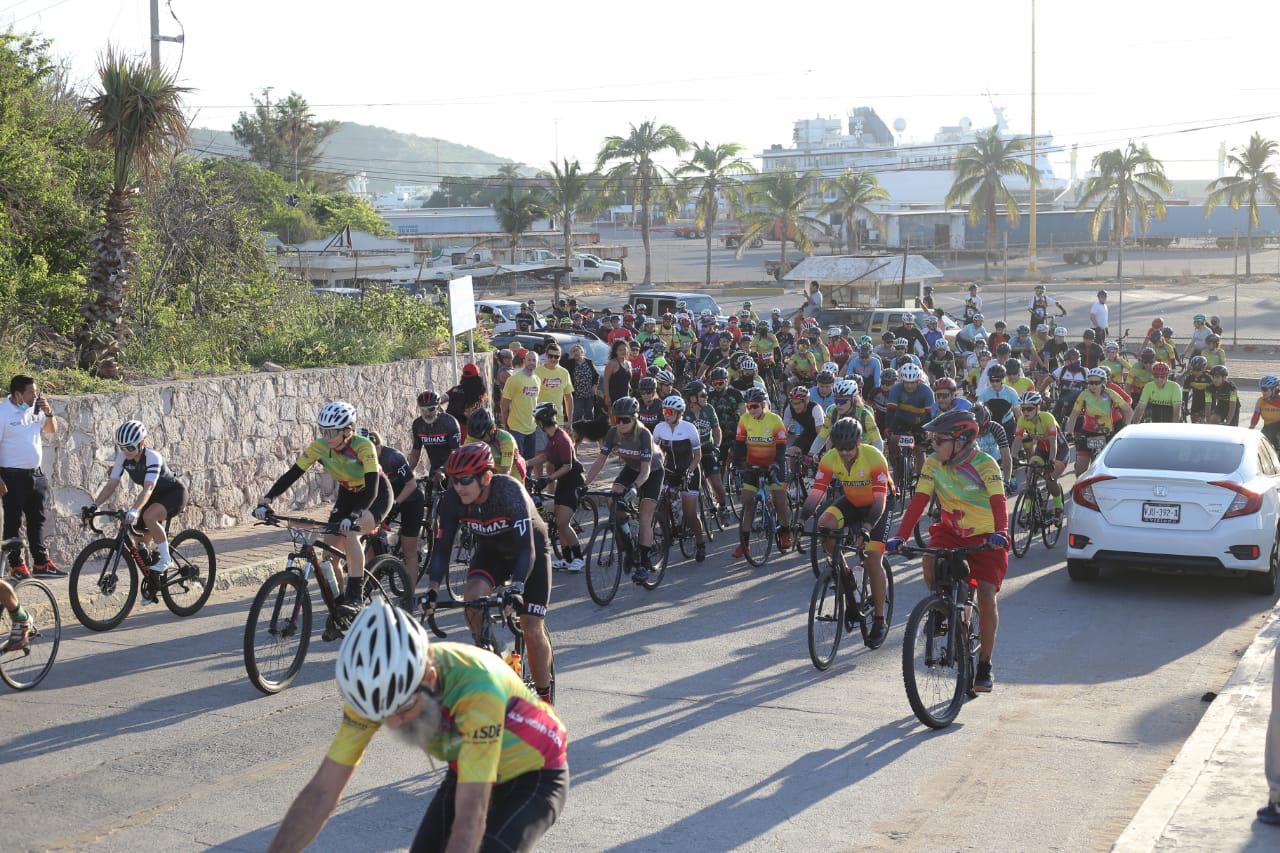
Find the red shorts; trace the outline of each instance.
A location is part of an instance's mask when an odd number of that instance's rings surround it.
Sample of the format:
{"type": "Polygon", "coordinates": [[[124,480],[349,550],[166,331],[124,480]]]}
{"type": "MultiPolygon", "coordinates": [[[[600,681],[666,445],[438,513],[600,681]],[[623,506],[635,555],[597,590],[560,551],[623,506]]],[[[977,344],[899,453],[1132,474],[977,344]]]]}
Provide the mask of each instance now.
{"type": "MultiPolygon", "coordinates": [[[[998,592],[1008,569],[1008,552],[1005,548],[971,553],[965,557],[969,566],[971,581],[984,581],[993,584],[998,592]]],[[[940,523],[934,523],[929,528],[929,546],[940,548],[955,548],[979,545],[985,541],[985,534],[972,537],[960,537],[950,528],[940,523]]]]}

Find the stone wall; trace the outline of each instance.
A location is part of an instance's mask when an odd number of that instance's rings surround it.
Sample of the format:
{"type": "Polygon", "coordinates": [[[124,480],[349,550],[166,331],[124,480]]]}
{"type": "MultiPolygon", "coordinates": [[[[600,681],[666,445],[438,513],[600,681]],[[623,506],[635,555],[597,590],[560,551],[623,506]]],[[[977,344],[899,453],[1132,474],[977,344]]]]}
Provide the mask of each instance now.
{"type": "MultiPolygon", "coordinates": [[[[410,425],[417,413],[415,395],[426,388],[443,392],[458,382],[451,358],[435,358],[347,368],[299,370],[180,381],[145,386],[126,393],[49,398],[60,423],[58,433],[45,439],[43,466],[50,488],[46,537],[55,560],[67,566],[89,538],[76,515],[105,481],[115,452],[112,436],[120,421],[136,417],[149,427],[148,444],[160,452],[188,488],[188,505],[173,527],[221,528],[250,521],[249,513],[269,487],[316,435],[315,416],[324,401],[345,399],[357,407],[359,423],[378,430],[388,444],[408,454],[410,425]]],[[[274,505],[281,511],[315,506],[329,499],[337,486],[317,465],[274,505]]],[[[138,494],[126,477],[112,502],[118,507],[138,494]]],[[[484,378],[491,376],[491,354],[476,354],[484,378]]]]}

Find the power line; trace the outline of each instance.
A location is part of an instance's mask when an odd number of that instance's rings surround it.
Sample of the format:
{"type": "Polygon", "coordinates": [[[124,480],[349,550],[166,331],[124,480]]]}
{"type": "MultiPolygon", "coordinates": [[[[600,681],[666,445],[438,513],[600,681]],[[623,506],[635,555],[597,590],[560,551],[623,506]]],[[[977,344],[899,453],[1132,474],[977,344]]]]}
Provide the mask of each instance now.
{"type": "Polygon", "coordinates": [[[14,18],[13,23],[15,24],[20,21],[36,16],[69,2],[69,0],[57,0],[57,2],[25,15],[14,18]]]}

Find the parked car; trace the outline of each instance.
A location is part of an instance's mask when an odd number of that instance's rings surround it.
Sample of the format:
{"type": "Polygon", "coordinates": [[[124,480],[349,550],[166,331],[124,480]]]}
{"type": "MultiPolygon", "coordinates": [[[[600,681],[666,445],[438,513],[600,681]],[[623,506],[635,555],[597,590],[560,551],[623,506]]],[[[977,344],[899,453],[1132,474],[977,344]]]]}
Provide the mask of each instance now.
{"type": "MultiPolygon", "coordinates": [[[[903,313],[911,313],[915,318],[916,327],[923,332],[927,330],[926,319],[933,315],[929,311],[912,307],[879,307],[875,308],[823,308],[818,311],[817,318],[823,328],[834,326],[847,326],[855,339],[863,334],[870,335],[878,345],[881,333],[899,327],[903,313]]],[[[946,327],[941,330],[950,345],[954,348],[955,338],[961,328],[958,322],[944,313],[943,321],[946,327]]]]}
{"type": "Polygon", "coordinates": [[[506,333],[493,335],[490,342],[494,349],[509,348],[513,350],[520,346],[542,354],[551,341],[557,342],[566,356],[573,345],[582,344],[587,356],[602,372],[609,359],[609,347],[596,336],[588,332],[556,332],[506,333]]]}
{"type": "MultiPolygon", "coordinates": [[[[477,313],[482,316],[488,316],[492,318],[495,333],[507,333],[516,331],[516,325],[515,318],[521,308],[521,303],[513,300],[495,299],[480,299],[475,301],[477,313]]],[[[543,328],[546,322],[541,317],[537,321],[537,328],[543,328]]]]}
{"type": "Polygon", "coordinates": [[[657,317],[667,312],[674,312],[679,301],[684,301],[690,312],[695,316],[699,316],[703,310],[709,310],[721,320],[727,319],[714,299],[707,294],[694,292],[664,291],[633,291],[630,295],[630,304],[645,303],[648,307],[647,315],[657,317]]]}
{"type": "Polygon", "coordinates": [[[1239,427],[1174,423],[1127,426],[1109,443],[1073,489],[1068,522],[1067,568],[1073,581],[1096,580],[1102,568],[1121,567],[1168,573],[1185,573],[1245,578],[1252,592],[1274,595],[1280,570],[1280,541],[1277,537],[1277,515],[1280,511],[1280,460],[1260,432],[1239,427]]]}

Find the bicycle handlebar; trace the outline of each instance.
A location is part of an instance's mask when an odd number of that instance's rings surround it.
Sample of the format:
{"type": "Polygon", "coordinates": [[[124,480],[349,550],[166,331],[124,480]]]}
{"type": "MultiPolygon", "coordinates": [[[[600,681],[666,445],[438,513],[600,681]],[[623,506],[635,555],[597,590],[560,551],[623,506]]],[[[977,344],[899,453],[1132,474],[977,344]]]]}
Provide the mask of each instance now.
{"type": "Polygon", "coordinates": [[[965,546],[954,548],[919,547],[909,545],[904,542],[897,550],[897,553],[907,556],[932,556],[942,558],[957,556],[962,556],[966,554],[989,550],[994,550],[993,546],[986,543],[974,546],[965,546]]]}
{"type": "Polygon", "coordinates": [[[95,510],[92,514],[86,515],[82,513],[81,520],[83,526],[99,534],[103,534],[106,532],[96,524],[96,519],[100,517],[109,517],[119,521],[123,521],[126,513],[122,510],[95,510]]]}
{"type": "MultiPolygon", "coordinates": [[[[318,530],[326,534],[340,534],[339,525],[325,521],[319,521],[309,517],[279,515],[271,511],[266,519],[257,521],[254,526],[270,526],[277,527],[281,526],[310,528],[318,530]]],[[[348,532],[362,533],[361,528],[353,525],[348,532]]]]}
{"type": "MultiPolygon", "coordinates": [[[[437,638],[444,639],[449,635],[439,627],[435,619],[435,612],[443,610],[468,609],[482,609],[486,611],[505,608],[505,597],[500,594],[494,593],[487,596],[469,601],[445,600],[438,600],[432,607],[432,611],[426,620],[427,626],[437,638]]],[[[503,613],[503,620],[509,629],[515,634],[523,633],[514,617],[503,613]]],[[[417,597],[419,604],[426,607],[426,595],[417,597]]]]}

